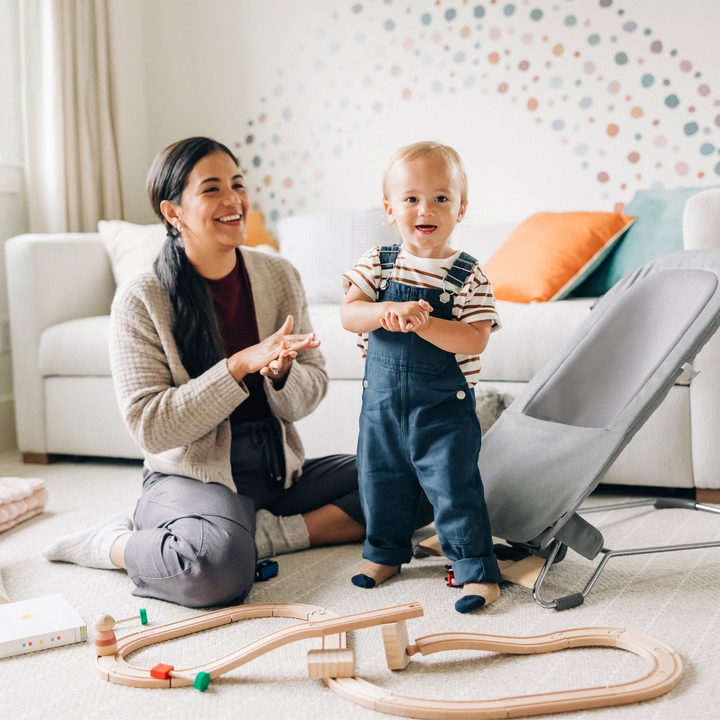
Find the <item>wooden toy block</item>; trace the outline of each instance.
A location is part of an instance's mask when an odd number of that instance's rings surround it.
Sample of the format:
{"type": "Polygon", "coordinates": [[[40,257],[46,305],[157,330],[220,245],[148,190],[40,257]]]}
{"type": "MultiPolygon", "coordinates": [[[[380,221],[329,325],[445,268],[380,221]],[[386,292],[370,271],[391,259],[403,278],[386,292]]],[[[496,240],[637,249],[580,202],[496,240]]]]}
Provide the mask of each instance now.
{"type": "Polygon", "coordinates": [[[308,678],[337,678],[354,677],[355,673],[355,658],[353,649],[344,648],[335,650],[310,650],[307,655],[308,673],[308,678]]]}
{"type": "Polygon", "coordinates": [[[400,670],[405,668],[410,660],[410,656],[407,651],[409,644],[406,623],[403,619],[402,621],[395,623],[381,625],[382,636],[384,645],[387,663],[390,670],[400,670]]]}

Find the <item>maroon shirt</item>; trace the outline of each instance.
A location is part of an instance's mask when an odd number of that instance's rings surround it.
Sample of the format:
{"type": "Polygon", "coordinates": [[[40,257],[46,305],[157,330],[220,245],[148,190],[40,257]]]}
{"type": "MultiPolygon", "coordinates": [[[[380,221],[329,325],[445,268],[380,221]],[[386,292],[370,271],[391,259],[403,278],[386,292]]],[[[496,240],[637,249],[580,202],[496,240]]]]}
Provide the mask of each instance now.
{"type": "MultiPolygon", "coordinates": [[[[221,334],[224,342],[227,357],[252,345],[259,343],[259,335],[250,282],[241,252],[237,251],[237,262],[232,272],[223,278],[216,280],[206,279],[213,300],[221,334]]],[[[264,390],[264,378],[258,372],[245,375],[244,382],[251,395],[235,409],[230,416],[231,423],[259,420],[272,415],[264,390]]]]}

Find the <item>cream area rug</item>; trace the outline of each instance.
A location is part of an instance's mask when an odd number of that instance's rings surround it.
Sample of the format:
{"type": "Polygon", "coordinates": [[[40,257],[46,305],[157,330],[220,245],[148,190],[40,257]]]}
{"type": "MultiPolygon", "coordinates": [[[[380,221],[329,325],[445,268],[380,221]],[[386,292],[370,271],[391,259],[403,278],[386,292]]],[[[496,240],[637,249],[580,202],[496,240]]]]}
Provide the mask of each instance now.
{"type": "MultiPolygon", "coordinates": [[[[214,681],[204,694],[190,688],[158,690],[118,686],[102,680],[94,669],[93,620],[103,612],[122,619],[146,607],[151,626],[196,616],[202,612],[130,595],[133,585],[123,571],[93,570],[45,560],[40,551],[54,537],[119,512],[131,515],[141,486],[141,464],[129,461],[62,462],[46,466],[23,465],[14,453],[0,455],[0,476],[43,477],[50,496],[45,512],[0,534],[0,569],[10,601],[60,593],[88,624],[88,642],[0,660],[0,719],[29,718],[146,718],[337,719],[380,720],[381,714],[353,704],[330,691],[322,681],[307,679],[306,655],[319,641],[302,641],[274,651],[214,681]]],[[[426,615],[407,622],[410,639],[438,632],[460,631],[504,635],[533,636],[575,627],[607,626],[631,629],[655,637],[679,652],[685,667],[679,686],[663,697],[644,703],[544,717],[650,719],[718,718],[720,703],[720,548],[613,559],[582,607],[562,612],[543,610],[532,601],[530,589],[503,584],[501,598],[488,608],[465,616],[452,609],[458,591],[444,585],[442,558],[415,560],[395,578],[373,591],[356,588],[349,582],[360,562],[360,544],[316,549],[279,557],[279,577],[255,586],[247,603],[284,602],[309,603],[344,615],[418,600],[426,615]]],[[[386,666],[379,627],[350,633],[348,643],[356,649],[356,674],[390,691],[405,695],[443,699],[486,699],[625,682],[645,675],[648,663],[635,655],[610,648],[583,649],[526,657],[456,651],[414,658],[404,672],[390,672],[386,666]]],[[[720,539],[720,517],[682,510],[654,511],[640,508],[591,516],[612,548],[720,539]]],[[[261,619],[240,622],[143,649],[130,657],[131,663],[149,668],[161,662],[185,668],[221,657],[295,620],[261,619]]],[[[544,594],[548,598],[580,591],[593,565],[571,552],[565,560],[551,570],[544,594]]],[[[588,504],[627,500],[624,496],[593,496],[588,504]]],[[[142,627],[129,622],[118,628],[118,637],[142,627]]]]}

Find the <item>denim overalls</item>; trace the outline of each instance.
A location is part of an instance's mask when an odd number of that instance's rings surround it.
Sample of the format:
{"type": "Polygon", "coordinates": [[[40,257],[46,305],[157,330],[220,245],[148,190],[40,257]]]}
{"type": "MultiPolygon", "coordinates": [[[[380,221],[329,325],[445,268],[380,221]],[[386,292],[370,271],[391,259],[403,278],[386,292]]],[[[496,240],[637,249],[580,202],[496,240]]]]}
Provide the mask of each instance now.
{"type": "MultiPolygon", "coordinates": [[[[482,434],[475,411],[475,393],[470,389],[453,353],[446,352],[413,333],[391,332],[381,328],[370,333],[365,372],[357,458],[361,500],[368,528],[362,557],[377,563],[396,566],[412,560],[411,538],[416,525],[421,485],[434,508],[436,528],[444,554],[452,560],[456,583],[500,581],[478,464],[482,434]]],[[[471,272],[476,260],[462,252],[449,271],[441,289],[418,287],[389,280],[400,245],[380,247],[382,278],[377,301],[403,302],[425,300],[433,307],[432,316],[452,321],[453,300],[471,272]]]]}

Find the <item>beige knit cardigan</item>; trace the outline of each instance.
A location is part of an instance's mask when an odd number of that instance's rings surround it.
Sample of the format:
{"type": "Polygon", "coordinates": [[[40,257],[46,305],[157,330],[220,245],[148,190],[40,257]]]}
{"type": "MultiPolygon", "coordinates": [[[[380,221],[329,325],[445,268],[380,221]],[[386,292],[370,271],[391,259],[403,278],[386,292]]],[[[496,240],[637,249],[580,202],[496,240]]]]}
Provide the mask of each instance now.
{"type": "MultiPolygon", "coordinates": [[[[144,452],[146,466],[150,471],[187,476],[205,482],[221,483],[235,492],[230,463],[231,430],[229,416],[249,395],[246,385],[232,378],[225,358],[196,378],[191,379],[183,365],[173,336],[174,312],[169,297],[149,267],[129,279],[118,289],[111,308],[110,351],[112,376],[122,417],[132,436],[144,452]]],[[[318,349],[306,349],[299,353],[281,389],[276,390],[270,378],[265,378],[264,387],[271,410],[281,421],[286,468],[285,487],[289,487],[301,474],[304,451],[293,422],[310,414],[324,397],[328,384],[324,358],[318,349]]],[[[266,338],[278,329],[289,314],[295,318],[293,333],[312,333],[305,295],[298,272],[283,257],[241,247],[251,285],[260,339],[266,338]]]]}

